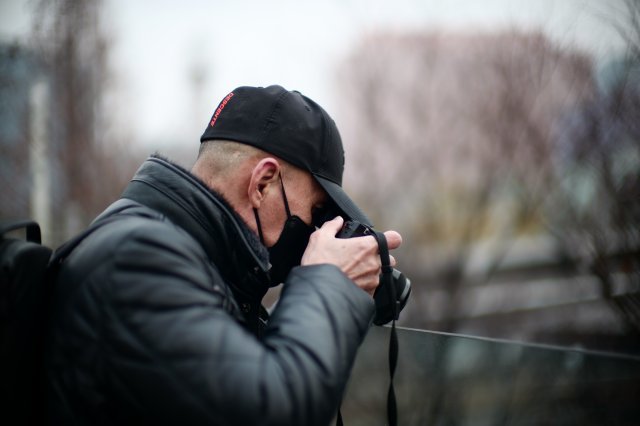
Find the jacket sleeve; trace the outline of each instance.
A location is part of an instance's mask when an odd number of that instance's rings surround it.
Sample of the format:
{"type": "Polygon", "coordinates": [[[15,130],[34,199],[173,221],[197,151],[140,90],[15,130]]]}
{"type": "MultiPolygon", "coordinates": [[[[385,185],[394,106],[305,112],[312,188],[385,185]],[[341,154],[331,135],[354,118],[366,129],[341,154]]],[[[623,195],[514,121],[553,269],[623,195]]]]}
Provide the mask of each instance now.
{"type": "Polygon", "coordinates": [[[277,308],[261,341],[245,330],[223,307],[220,278],[200,248],[186,235],[159,238],[148,231],[137,233],[114,254],[115,269],[111,277],[104,310],[105,370],[109,387],[128,411],[137,412],[142,416],[153,415],[158,423],[245,425],[327,425],[333,416],[345,387],[357,350],[367,332],[374,310],[373,299],[358,288],[335,266],[321,265],[295,268],[287,279],[277,308]]]}

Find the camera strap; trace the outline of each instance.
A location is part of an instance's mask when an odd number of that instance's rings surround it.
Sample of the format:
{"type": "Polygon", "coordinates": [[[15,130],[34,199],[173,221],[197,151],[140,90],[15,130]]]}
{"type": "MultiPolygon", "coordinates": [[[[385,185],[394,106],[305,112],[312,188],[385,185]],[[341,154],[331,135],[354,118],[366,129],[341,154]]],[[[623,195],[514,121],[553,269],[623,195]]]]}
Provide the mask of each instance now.
{"type": "MultiPolygon", "coordinates": [[[[387,420],[389,426],[397,426],[397,406],[394,385],[394,379],[398,356],[398,343],[395,322],[398,317],[398,308],[396,290],[392,277],[393,269],[391,265],[387,241],[383,233],[375,230],[371,229],[371,235],[377,240],[381,262],[380,286],[384,286],[389,292],[389,300],[392,301],[392,312],[393,316],[391,326],[388,356],[390,380],[387,397],[387,420]]],[[[340,408],[337,413],[336,426],[343,426],[343,421],[340,408]]]]}
{"type": "MultiPolygon", "coordinates": [[[[369,228],[370,235],[374,237],[378,243],[378,251],[380,255],[381,270],[380,277],[380,285],[387,289],[391,303],[391,311],[393,315],[391,322],[391,333],[389,336],[389,389],[387,393],[387,419],[389,426],[398,426],[398,410],[396,402],[396,394],[393,385],[393,379],[395,375],[398,362],[398,336],[396,332],[396,320],[399,315],[396,291],[396,287],[393,282],[393,269],[389,255],[389,247],[387,244],[387,239],[382,232],[369,228]]],[[[342,413],[338,407],[338,414],[336,420],[336,426],[343,426],[342,413]]]]}
{"type": "Polygon", "coordinates": [[[389,296],[392,306],[392,318],[388,357],[390,379],[387,398],[387,418],[389,426],[397,426],[397,407],[394,386],[394,379],[398,355],[398,343],[395,322],[398,317],[398,308],[396,290],[392,277],[393,269],[390,263],[390,257],[386,238],[382,232],[374,231],[372,235],[375,237],[378,243],[382,267],[381,268],[380,285],[384,285],[386,289],[390,292],[389,296]]]}

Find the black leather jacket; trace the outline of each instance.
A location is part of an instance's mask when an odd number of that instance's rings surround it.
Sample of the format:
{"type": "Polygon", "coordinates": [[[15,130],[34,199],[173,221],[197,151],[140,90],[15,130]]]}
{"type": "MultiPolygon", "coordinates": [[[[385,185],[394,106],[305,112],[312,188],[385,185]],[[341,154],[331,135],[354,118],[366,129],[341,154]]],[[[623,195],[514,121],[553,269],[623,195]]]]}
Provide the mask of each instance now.
{"type": "Polygon", "coordinates": [[[294,268],[283,287],[281,298],[266,326],[261,327],[260,302],[268,287],[268,256],[264,247],[225,202],[185,170],[161,158],[152,157],[143,164],[121,198],[96,220],[118,215],[90,235],[70,255],[61,268],[56,285],[47,355],[52,423],[59,424],[94,424],[327,425],[335,413],[357,350],[368,329],[374,310],[374,301],[333,265],[320,265],[294,268]]]}

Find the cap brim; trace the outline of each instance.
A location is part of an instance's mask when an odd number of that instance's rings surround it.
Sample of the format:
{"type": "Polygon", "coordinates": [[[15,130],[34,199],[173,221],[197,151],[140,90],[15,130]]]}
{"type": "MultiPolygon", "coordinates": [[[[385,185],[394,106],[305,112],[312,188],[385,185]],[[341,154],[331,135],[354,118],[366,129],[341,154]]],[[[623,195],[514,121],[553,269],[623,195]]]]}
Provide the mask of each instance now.
{"type": "Polygon", "coordinates": [[[347,220],[355,220],[361,223],[369,226],[373,226],[371,221],[349,197],[339,185],[327,179],[317,175],[314,175],[316,180],[326,192],[328,195],[342,212],[347,220]]]}

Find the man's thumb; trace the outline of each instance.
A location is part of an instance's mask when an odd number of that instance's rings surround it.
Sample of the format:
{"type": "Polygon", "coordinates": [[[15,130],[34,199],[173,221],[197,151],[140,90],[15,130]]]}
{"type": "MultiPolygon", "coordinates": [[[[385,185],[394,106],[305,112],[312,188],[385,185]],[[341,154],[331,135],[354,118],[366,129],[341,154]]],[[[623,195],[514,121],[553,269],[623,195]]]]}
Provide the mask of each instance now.
{"type": "Polygon", "coordinates": [[[344,220],[341,216],[338,216],[332,220],[326,222],[322,225],[321,229],[329,231],[335,236],[340,230],[343,226],[344,220]]]}

